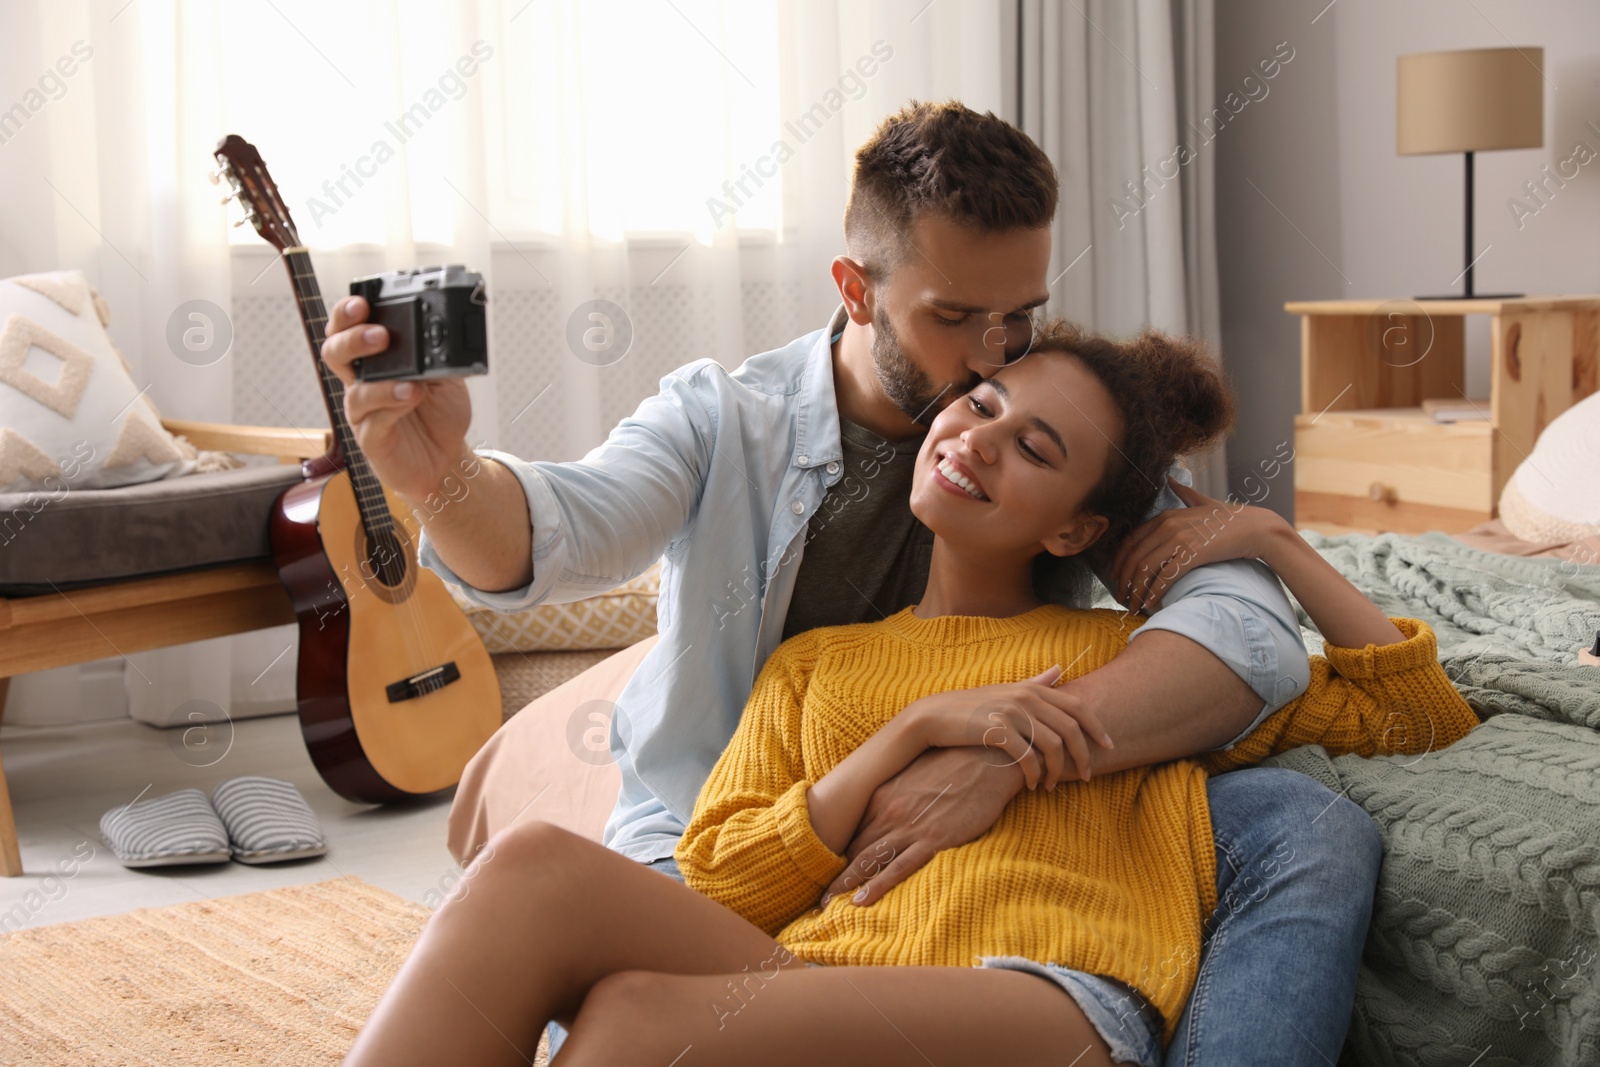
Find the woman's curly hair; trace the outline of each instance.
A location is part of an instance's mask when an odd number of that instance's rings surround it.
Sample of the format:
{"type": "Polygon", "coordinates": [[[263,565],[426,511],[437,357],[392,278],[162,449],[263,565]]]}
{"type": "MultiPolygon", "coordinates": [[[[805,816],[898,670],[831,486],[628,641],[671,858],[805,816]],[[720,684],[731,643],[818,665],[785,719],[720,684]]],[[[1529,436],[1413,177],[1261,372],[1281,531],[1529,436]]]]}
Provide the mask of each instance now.
{"type": "MultiPolygon", "coordinates": [[[[1124,341],[1094,334],[1058,318],[1040,325],[1027,357],[1055,352],[1072,356],[1104,386],[1120,416],[1122,431],[1111,453],[1104,474],[1082,505],[1085,511],[1109,519],[1109,526],[1090,551],[1091,560],[1109,561],[1124,538],[1150,511],[1176,458],[1207,446],[1231,427],[1234,419],[1234,399],[1207,347],[1199,339],[1172,336],[1150,328],[1124,341]]],[[[1038,565],[1050,569],[1055,558],[1046,554],[1038,565]]],[[[1036,565],[1036,587],[1041,577],[1036,565]]]]}

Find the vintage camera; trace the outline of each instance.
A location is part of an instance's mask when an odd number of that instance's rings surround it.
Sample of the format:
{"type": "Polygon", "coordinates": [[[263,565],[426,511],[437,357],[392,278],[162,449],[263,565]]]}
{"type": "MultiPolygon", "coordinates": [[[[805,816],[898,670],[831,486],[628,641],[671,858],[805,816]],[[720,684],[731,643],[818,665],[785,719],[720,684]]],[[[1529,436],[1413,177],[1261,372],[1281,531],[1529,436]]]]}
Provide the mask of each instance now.
{"type": "Polygon", "coordinates": [[[384,326],[390,333],[390,345],[384,352],[352,361],[356,376],[361,381],[424,379],[487,373],[486,289],[481,275],[455,263],[393,271],[351,280],[350,293],[367,299],[370,309],[368,322],[384,326]]]}

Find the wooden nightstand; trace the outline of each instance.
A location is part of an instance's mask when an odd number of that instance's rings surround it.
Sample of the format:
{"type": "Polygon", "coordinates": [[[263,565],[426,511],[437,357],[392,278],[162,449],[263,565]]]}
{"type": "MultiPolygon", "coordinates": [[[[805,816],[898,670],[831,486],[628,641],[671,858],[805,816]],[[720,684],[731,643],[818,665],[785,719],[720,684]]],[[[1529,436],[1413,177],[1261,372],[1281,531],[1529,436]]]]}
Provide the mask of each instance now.
{"type": "Polygon", "coordinates": [[[1292,302],[1285,311],[1302,316],[1302,412],[1295,419],[1295,480],[1296,526],[1328,532],[1464,530],[1495,516],[1501,490],[1549,421],[1600,386],[1600,296],[1562,296],[1497,299],[1292,302]],[[1488,420],[1438,423],[1423,411],[1422,401],[1435,398],[1464,402],[1464,319],[1469,313],[1490,315],[1492,364],[1488,420]]]}

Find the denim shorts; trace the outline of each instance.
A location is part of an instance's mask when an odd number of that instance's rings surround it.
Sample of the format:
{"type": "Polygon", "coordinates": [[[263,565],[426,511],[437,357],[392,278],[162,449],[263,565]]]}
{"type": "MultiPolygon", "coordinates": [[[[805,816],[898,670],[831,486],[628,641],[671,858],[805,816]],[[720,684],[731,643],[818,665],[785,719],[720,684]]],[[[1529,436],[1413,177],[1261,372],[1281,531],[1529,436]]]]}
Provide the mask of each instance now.
{"type": "MultiPolygon", "coordinates": [[[[1163,1060],[1161,1041],[1162,1029],[1159,1013],[1130,987],[1118,980],[1053,964],[1044,964],[1019,956],[981,956],[978,966],[1025,971],[1053,981],[1076,1002],[1108,1046],[1112,1061],[1136,1064],[1140,1067],[1160,1067],[1163,1060]]],[[[645,864],[669,876],[682,880],[675,860],[670,856],[645,864]]],[[[822,965],[808,962],[808,967],[822,965]]]]}
{"type": "Polygon", "coordinates": [[[1053,981],[1073,998],[1108,1046],[1112,1061],[1137,1064],[1141,1067],[1160,1067],[1163,1061],[1161,1016],[1142,996],[1121,981],[1051,963],[1043,964],[1018,956],[980,956],[980,966],[1025,971],[1053,981]]]}

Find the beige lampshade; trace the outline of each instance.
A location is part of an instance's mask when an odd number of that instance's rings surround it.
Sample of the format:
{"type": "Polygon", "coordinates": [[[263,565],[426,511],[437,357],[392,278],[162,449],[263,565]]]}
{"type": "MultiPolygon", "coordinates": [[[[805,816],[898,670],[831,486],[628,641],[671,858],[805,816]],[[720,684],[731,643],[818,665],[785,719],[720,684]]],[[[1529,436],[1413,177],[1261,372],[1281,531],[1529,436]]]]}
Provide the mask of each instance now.
{"type": "Polygon", "coordinates": [[[1543,119],[1543,50],[1540,46],[1449,51],[1398,56],[1397,64],[1397,151],[1405,155],[1542,147],[1543,119]]]}

